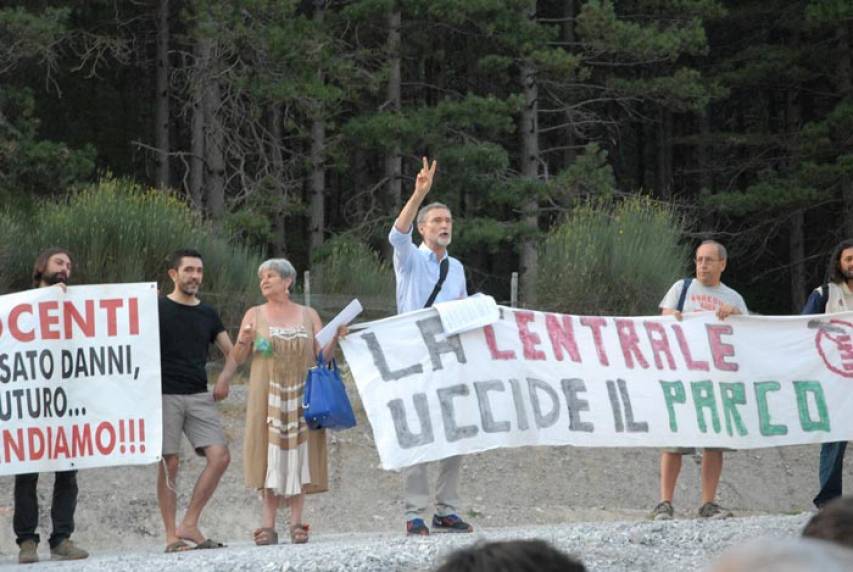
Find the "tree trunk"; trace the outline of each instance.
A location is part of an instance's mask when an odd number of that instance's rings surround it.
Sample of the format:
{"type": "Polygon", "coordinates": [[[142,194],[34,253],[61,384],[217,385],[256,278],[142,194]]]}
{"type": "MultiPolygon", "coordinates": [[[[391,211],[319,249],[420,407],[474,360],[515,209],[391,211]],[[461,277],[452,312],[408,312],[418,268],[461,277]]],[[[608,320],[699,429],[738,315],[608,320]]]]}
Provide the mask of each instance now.
{"type": "Polygon", "coordinates": [[[195,64],[192,99],[191,136],[191,153],[190,160],[189,193],[194,208],[201,212],[204,208],[205,162],[205,122],[204,83],[203,79],[206,75],[210,58],[210,42],[205,39],[199,39],[195,46],[195,64]]]}
{"type": "Polygon", "coordinates": [[[793,212],[790,221],[789,250],[790,251],[791,267],[790,279],[792,311],[798,313],[805,303],[806,284],[804,260],[805,258],[804,235],[803,229],[804,225],[804,213],[803,209],[798,209],[793,212]]]}
{"type": "MultiPolygon", "coordinates": [[[[565,50],[572,52],[576,51],[573,45],[577,40],[575,29],[575,19],[577,7],[577,0],[563,0],[563,17],[565,20],[561,27],[561,38],[565,45],[565,50]]],[[[574,117],[572,111],[566,110],[565,115],[565,119],[567,126],[563,132],[565,137],[564,144],[566,148],[563,154],[564,168],[571,166],[575,161],[577,157],[575,128],[572,124],[574,117]]],[[[567,204],[572,197],[566,196],[564,204],[567,204]]]]}
{"type": "MultiPolygon", "coordinates": [[[[537,119],[538,109],[538,89],[535,67],[531,60],[525,58],[521,66],[520,79],[523,90],[523,106],[521,114],[521,123],[519,131],[522,138],[521,172],[522,178],[532,183],[538,180],[540,157],[538,123],[537,119]]],[[[522,219],[525,235],[522,239],[520,258],[520,297],[523,306],[532,307],[536,305],[536,277],[538,270],[538,257],[537,242],[539,207],[538,200],[535,195],[522,202],[522,219]]],[[[532,18],[535,13],[536,5],[535,0],[530,2],[528,17],[532,18]]]]}
{"type": "MultiPolygon", "coordinates": [[[[325,122],[323,118],[322,102],[314,102],[312,106],[316,115],[312,118],[310,156],[311,163],[310,196],[309,249],[308,258],[310,267],[315,257],[317,251],[324,242],[325,216],[326,168],[325,170],[326,137],[325,122]]],[[[324,14],[324,0],[315,0],[313,19],[318,25],[322,25],[324,14]]],[[[324,76],[323,69],[317,71],[319,82],[323,81],[324,76]]]]}
{"type": "MultiPolygon", "coordinates": [[[[789,250],[791,273],[791,295],[792,311],[797,312],[804,306],[806,288],[804,222],[804,209],[798,208],[793,213],[790,220],[789,250]]],[[[789,143],[788,168],[792,171],[797,168],[800,161],[799,153],[794,153],[799,147],[798,141],[800,134],[802,118],[799,97],[800,86],[795,84],[786,91],[785,111],[786,121],[786,139],[789,143]]],[[[800,41],[800,35],[798,31],[794,33],[793,43],[795,47],[799,47],[800,41]]]]}
{"type": "Polygon", "coordinates": [[[170,140],[170,112],[169,107],[170,101],[169,78],[169,0],[160,0],[158,7],[157,41],[156,48],[156,103],[155,122],[156,146],[158,150],[156,184],[160,188],[168,188],[170,184],[170,169],[169,162],[170,140]]]}
{"type": "Polygon", "coordinates": [[[205,188],[205,202],[207,213],[215,220],[221,218],[225,209],[225,188],[224,184],[225,164],[223,145],[224,141],[224,133],[221,119],[222,105],[220,87],[216,72],[218,65],[215,45],[212,40],[205,39],[201,41],[211,43],[208,52],[210,56],[208,73],[205,77],[205,87],[203,101],[205,125],[205,162],[207,167],[205,188]]]}
{"type": "Polygon", "coordinates": [[[325,122],[320,118],[316,118],[312,121],[311,132],[311,144],[310,153],[311,163],[310,196],[309,250],[309,262],[313,262],[317,250],[324,242],[325,208],[325,179],[326,175],[325,162],[325,151],[326,139],[325,122]]]}
{"type": "MultiPolygon", "coordinates": [[[[389,66],[389,75],[386,90],[386,103],[387,109],[395,113],[399,113],[401,108],[401,9],[398,2],[394,2],[387,16],[388,24],[388,34],[386,42],[386,50],[389,66]]],[[[384,173],[386,180],[386,202],[390,211],[396,214],[402,207],[402,158],[399,138],[395,138],[390,147],[386,152],[384,164],[384,173]]],[[[387,240],[383,242],[383,249],[386,259],[390,260],[393,253],[390,245],[387,240]]]]}
{"type": "Polygon", "coordinates": [[[660,197],[666,200],[670,200],[672,193],[672,116],[670,111],[664,108],[660,108],[659,112],[658,131],[657,158],[657,189],[660,197]]]}
{"type": "Polygon", "coordinates": [[[699,171],[698,182],[698,188],[703,191],[708,192],[713,192],[713,186],[710,135],[711,137],[710,104],[698,116],[700,138],[697,147],[697,159],[699,171]]]}
{"type": "Polygon", "coordinates": [[[284,162],[282,152],[282,118],[280,104],[274,103],[270,108],[269,116],[271,137],[270,154],[272,158],[273,171],[278,187],[279,197],[273,217],[273,233],[271,247],[271,254],[275,257],[286,257],[285,215],[288,197],[286,192],[287,188],[285,183],[284,162]]]}
{"type": "MultiPolygon", "coordinates": [[[[850,44],[849,24],[841,21],[836,30],[836,40],[838,44],[836,77],[838,78],[838,90],[843,99],[853,98],[853,88],[851,78],[853,71],[851,67],[851,56],[850,52],[853,48],[850,44]]],[[[853,177],[845,173],[841,178],[840,185],[843,204],[843,216],[845,237],[853,237],[853,177]]]]}

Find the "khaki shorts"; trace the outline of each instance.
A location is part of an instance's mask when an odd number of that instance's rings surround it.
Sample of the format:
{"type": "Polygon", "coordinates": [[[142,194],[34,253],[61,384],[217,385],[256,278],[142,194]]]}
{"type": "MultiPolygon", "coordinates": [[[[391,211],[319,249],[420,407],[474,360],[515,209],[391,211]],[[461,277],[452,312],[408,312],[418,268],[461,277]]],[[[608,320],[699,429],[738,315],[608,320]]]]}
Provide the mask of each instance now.
{"type": "Polygon", "coordinates": [[[181,434],[185,433],[195,451],[199,456],[204,456],[204,448],[213,445],[227,445],[226,439],[214,401],[212,393],[206,392],[188,395],[178,394],[163,394],[162,399],[163,429],[163,440],[162,455],[176,455],[180,452],[181,434]]]}
{"type": "MultiPolygon", "coordinates": [[[[675,447],[673,448],[663,448],[661,452],[668,453],[684,455],[691,455],[696,453],[697,449],[690,447],[675,447]]],[[[703,448],[702,451],[716,452],[733,451],[735,449],[721,448],[703,448]]]]}

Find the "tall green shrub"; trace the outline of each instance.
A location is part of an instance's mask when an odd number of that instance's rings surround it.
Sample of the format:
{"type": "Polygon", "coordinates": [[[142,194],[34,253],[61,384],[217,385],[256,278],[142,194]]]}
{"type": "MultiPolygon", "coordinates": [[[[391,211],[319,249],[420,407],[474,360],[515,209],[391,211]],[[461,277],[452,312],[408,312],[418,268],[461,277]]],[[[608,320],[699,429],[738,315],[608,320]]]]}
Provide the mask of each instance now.
{"type": "Polygon", "coordinates": [[[566,313],[592,315],[647,315],[660,313],[656,306],[667,290],[684,272],[690,253],[689,247],[681,241],[685,227],[685,220],[670,207],[660,205],[645,197],[631,197],[619,202],[612,200],[586,202],[574,208],[564,221],[549,234],[540,248],[540,263],[538,279],[538,296],[543,308],[566,313]]]}
{"type": "Polygon", "coordinates": [[[365,244],[348,235],[339,235],[328,241],[317,255],[317,260],[312,270],[312,304],[330,312],[347,302],[349,298],[358,297],[370,317],[395,313],[395,278],[393,269],[365,244]]]}
{"type": "Polygon", "coordinates": [[[221,237],[182,201],[170,194],[155,190],[144,190],[137,184],[127,180],[107,178],[57,202],[47,201],[39,204],[32,215],[6,213],[0,221],[0,241],[5,246],[0,252],[3,269],[1,286],[4,291],[31,288],[30,275],[33,262],[41,250],[53,246],[66,247],[74,256],[73,284],[85,284],[157,281],[165,293],[173,286],[167,275],[166,261],[169,254],[179,248],[196,248],[205,256],[205,276],[201,295],[217,305],[227,322],[238,320],[243,309],[258,298],[257,267],[261,260],[260,254],[221,237]]]}

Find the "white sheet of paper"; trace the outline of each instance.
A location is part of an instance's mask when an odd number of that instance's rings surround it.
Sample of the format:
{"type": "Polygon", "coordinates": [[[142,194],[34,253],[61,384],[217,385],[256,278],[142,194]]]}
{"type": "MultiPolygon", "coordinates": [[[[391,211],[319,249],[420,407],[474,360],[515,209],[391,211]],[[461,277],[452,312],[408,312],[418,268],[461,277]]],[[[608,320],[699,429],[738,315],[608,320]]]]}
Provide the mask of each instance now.
{"type": "Polygon", "coordinates": [[[325,347],[332,339],[339,326],[348,324],[357,316],[361,313],[363,309],[358,299],[354,299],[314,336],[321,348],[325,347]]]}
{"type": "Polygon", "coordinates": [[[451,335],[485,326],[497,322],[500,317],[500,311],[493,297],[479,293],[464,299],[444,302],[433,305],[439,314],[444,330],[444,335],[451,335]]]}

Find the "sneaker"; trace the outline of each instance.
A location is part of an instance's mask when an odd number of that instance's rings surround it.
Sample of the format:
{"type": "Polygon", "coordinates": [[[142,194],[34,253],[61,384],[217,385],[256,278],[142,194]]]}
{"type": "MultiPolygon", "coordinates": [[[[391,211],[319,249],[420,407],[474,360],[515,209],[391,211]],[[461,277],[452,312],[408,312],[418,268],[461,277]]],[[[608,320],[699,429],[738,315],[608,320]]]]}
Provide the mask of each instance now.
{"type": "Polygon", "coordinates": [[[88,552],[74,545],[73,542],[66,538],[61,541],[57,546],[51,548],[51,560],[75,560],[84,559],[89,556],[88,552]]]}
{"type": "Polygon", "coordinates": [[[37,550],[38,544],[32,539],[21,541],[18,562],[21,564],[35,563],[39,561],[37,550]]]}
{"type": "Polygon", "coordinates": [[[674,510],[670,501],[662,501],[656,505],[652,512],[648,515],[648,519],[657,521],[672,520],[674,515],[674,510]]]}
{"type": "Polygon", "coordinates": [[[406,524],[406,531],[408,536],[428,536],[430,533],[429,529],[421,518],[413,518],[415,519],[408,520],[406,524]]]}
{"type": "Polygon", "coordinates": [[[701,518],[716,519],[721,519],[733,517],[733,513],[729,510],[720,506],[719,504],[712,502],[708,502],[699,507],[698,513],[701,518]]]}
{"type": "Polygon", "coordinates": [[[452,515],[442,516],[434,515],[433,517],[432,524],[433,530],[437,532],[464,533],[469,533],[473,532],[473,527],[469,524],[465,522],[456,514],[450,514],[452,515]]]}

